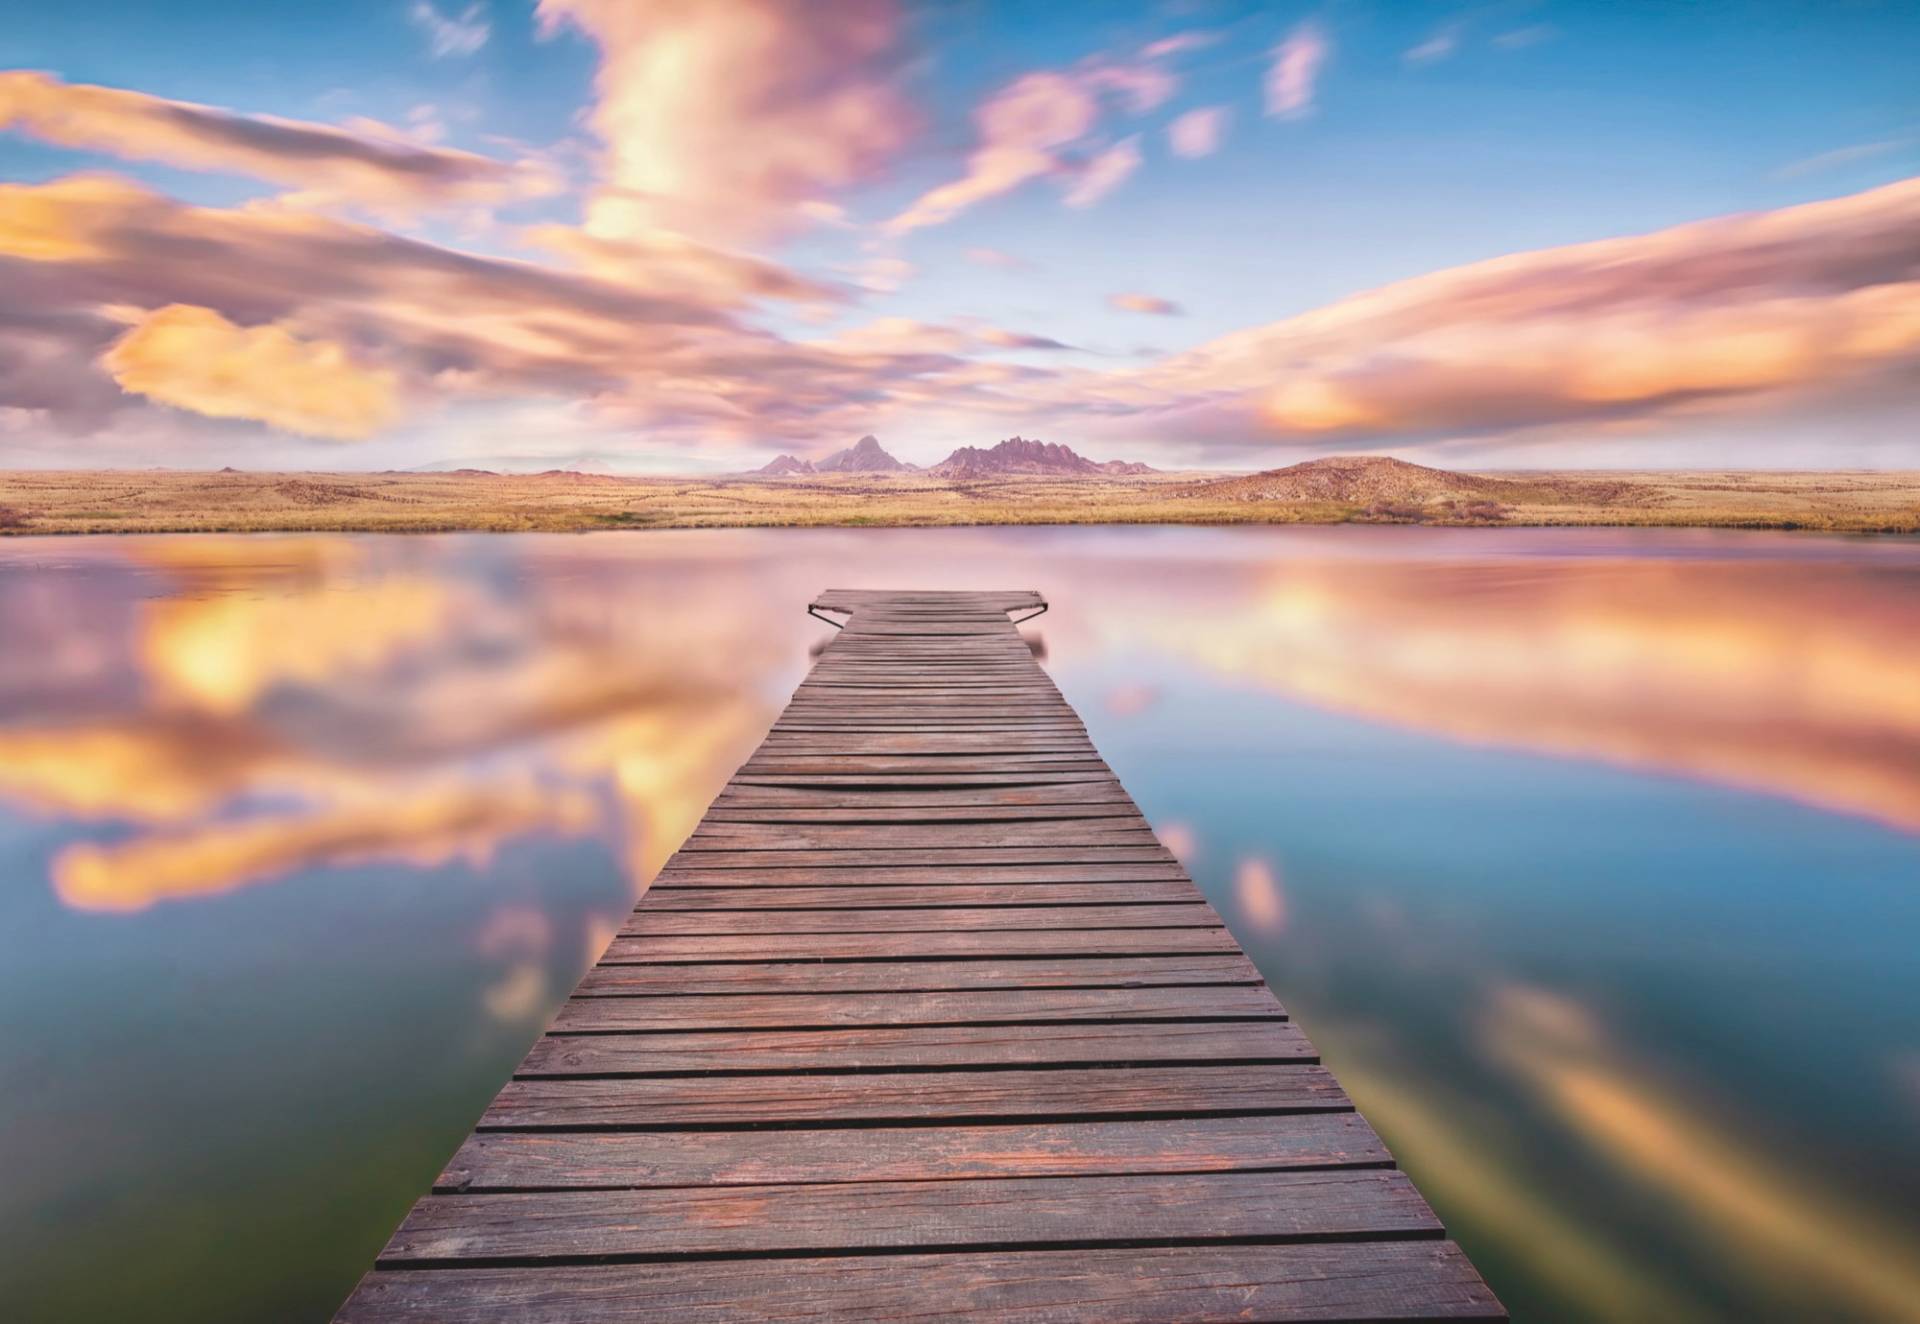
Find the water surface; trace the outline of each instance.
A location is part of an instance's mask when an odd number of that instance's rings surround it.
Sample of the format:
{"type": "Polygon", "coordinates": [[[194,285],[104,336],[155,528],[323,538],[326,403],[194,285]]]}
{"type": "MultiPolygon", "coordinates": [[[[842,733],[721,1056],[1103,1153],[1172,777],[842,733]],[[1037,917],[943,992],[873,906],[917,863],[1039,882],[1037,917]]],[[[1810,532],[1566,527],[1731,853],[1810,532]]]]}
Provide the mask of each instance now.
{"type": "Polygon", "coordinates": [[[1034,587],[1055,605],[1028,629],[1105,754],[1519,1319],[1920,1319],[1920,671],[1920,543],[1762,535],[1605,531],[1072,529],[14,540],[0,544],[0,1293],[25,1319],[325,1319],[651,877],[773,718],[828,630],[801,611],[821,587],[1034,587]]]}

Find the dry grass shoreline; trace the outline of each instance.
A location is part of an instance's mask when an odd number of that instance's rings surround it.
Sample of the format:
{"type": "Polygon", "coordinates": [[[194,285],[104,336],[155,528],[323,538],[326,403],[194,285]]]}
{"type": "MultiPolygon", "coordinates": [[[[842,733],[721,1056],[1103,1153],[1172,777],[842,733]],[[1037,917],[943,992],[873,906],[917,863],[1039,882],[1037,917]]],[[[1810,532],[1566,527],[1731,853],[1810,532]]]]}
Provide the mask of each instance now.
{"type": "Polygon", "coordinates": [[[187,472],[155,471],[0,471],[0,534],[343,531],[423,532],[752,527],[928,527],[991,524],[1078,524],[1409,523],[1472,526],[1586,525],[1792,529],[1870,533],[1920,533],[1920,472],[1580,471],[1473,474],[1512,499],[1456,500],[1378,486],[1354,498],[1262,496],[1242,480],[1209,484],[1214,475],[1172,474],[1133,478],[1038,478],[950,481],[926,477],[728,478],[627,478],[580,474],[187,472]]]}

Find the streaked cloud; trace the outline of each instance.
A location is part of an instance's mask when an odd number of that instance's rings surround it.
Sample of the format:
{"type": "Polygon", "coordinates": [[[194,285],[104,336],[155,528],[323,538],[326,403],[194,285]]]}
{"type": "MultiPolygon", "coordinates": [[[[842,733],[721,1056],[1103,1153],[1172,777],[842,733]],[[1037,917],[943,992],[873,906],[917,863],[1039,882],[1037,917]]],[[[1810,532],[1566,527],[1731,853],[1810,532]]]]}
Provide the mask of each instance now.
{"type": "Polygon", "coordinates": [[[430,54],[436,58],[472,56],[484,48],[491,36],[491,26],[484,3],[471,3],[456,14],[443,15],[431,0],[413,0],[406,10],[408,18],[426,37],[430,54]]]}
{"type": "Polygon", "coordinates": [[[1404,51],[1402,55],[1403,62],[1417,66],[1435,63],[1448,59],[1458,51],[1463,33],[1463,26],[1459,21],[1441,25],[1422,41],[1404,51]]]}
{"type": "Polygon", "coordinates": [[[876,173],[911,137],[917,118],[898,85],[904,52],[900,6],[893,0],[843,0],[824,6],[804,0],[703,0],[699,3],[635,4],[620,0],[541,0],[537,11],[545,32],[574,27],[596,42],[602,55],[590,123],[606,146],[602,180],[588,210],[587,229],[599,238],[620,238],[662,229],[732,241],[765,239],[808,222],[807,205],[876,173]]]}
{"type": "Polygon", "coordinates": [[[1331,44],[1322,27],[1311,19],[1299,24],[1272,51],[1264,85],[1265,110],[1268,115],[1283,118],[1300,118],[1313,109],[1320,76],[1331,53],[1331,44]]]}
{"type": "Polygon", "coordinates": [[[1777,180],[1788,180],[1898,153],[1920,145],[1920,135],[1909,135],[1851,144],[1796,160],[1775,170],[1771,176],[1777,180]]]}
{"type": "Polygon", "coordinates": [[[975,265],[1006,270],[1025,270],[1030,268],[1030,264],[1016,256],[996,249],[984,247],[972,247],[965,250],[964,257],[975,265]]]}
{"type": "Polygon", "coordinates": [[[1223,140],[1230,116],[1228,107],[1212,106],[1187,111],[1173,120],[1167,130],[1170,147],[1177,156],[1190,159],[1204,158],[1217,151],[1223,140]]]}
{"type": "Polygon", "coordinates": [[[49,74],[20,70],[0,72],[0,128],[63,147],[108,154],[128,161],[157,161],[178,168],[243,175],[296,190],[300,200],[312,203],[352,203],[383,211],[413,211],[447,206],[492,205],[553,192],[559,185],[552,171],[532,161],[508,163],[471,153],[413,142],[396,131],[376,133],[372,124],[353,130],[310,122],[256,116],[114,88],[67,83],[49,74]]]}
{"type": "Polygon", "coordinates": [[[1140,166],[1143,160],[1137,136],[1126,138],[1096,155],[1082,170],[1063,199],[1065,205],[1075,208],[1084,208],[1096,205],[1127,180],[1140,166]]]}
{"type": "Polygon", "coordinates": [[[1504,433],[1549,425],[1718,408],[1755,407],[1796,394],[1886,383],[1920,357],[1920,179],[1867,192],[1773,211],[1721,217],[1647,234],[1517,254],[1402,281],[1260,328],[1235,333],[1129,374],[1065,383],[1080,400],[1106,394],[1109,411],[1153,409],[1162,430],[1176,412],[1195,430],[1214,435],[1343,443],[1504,433]]]}
{"type": "Polygon", "coordinates": [[[521,235],[529,244],[553,253],[583,271],[628,290],[734,309],[756,299],[823,305],[847,302],[853,293],[847,286],[806,277],[779,263],[752,254],[709,246],[668,230],[654,230],[617,238],[601,238],[572,226],[550,225],[527,228],[521,235]]]}
{"type": "Polygon", "coordinates": [[[1159,316],[1178,316],[1184,311],[1178,303],[1162,297],[1136,292],[1111,294],[1107,301],[1110,307],[1120,311],[1159,316]]]}
{"type": "Polygon", "coordinates": [[[173,303],[146,314],[107,350],[102,363],[121,389],[210,417],[254,419],[287,431],[338,440],[361,440],[393,422],[399,413],[393,372],[357,365],[342,345],[324,340],[300,340],[278,324],[238,327],[211,309],[173,303]]]}
{"type": "Polygon", "coordinates": [[[1093,147],[1095,134],[1110,104],[1124,114],[1138,115],[1157,108],[1173,95],[1179,82],[1161,61],[1190,47],[1160,41],[1129,58],[1095,57],[1066,70],[1043,70],[1023,75],[988,97],[974,112],[976,142],[960,177],[929,190],[882,225],[884,233],[897,237],[918,229],[946,223],[969,208],[1037,179],[1052,177],[1063,181],[1068,206],[1090,206],[1122,181],[1141,163],[1137,139],[1129,138],[1095,150],[1090,158],[1080,159],[1069,149],[1093,147]]]}
{"type": "MultiPolygon", "coordinates": [[[[994,405],[994,386],[1009,375],[958,355],[836,341],[794,341],[748,326],[732,313],[744,289],[803,297],[830,291],[789,280],[772,268],[704,249],[690,255],[669,289],[648,290],[600,276],[467,253],[308,213],[192,207],[168,201],[122,180],[82,175],[38,185],[0,185],[0,274],[11,300],[0,312],[0,339],[16,338],[47,373],[0,374],[0,406],[53,410],[76,427],[94,427],[124,401],[104,372],[88,367],[125,329],[125,317],[175,303],[211,310],[239,327],[275,324],[299,340],[351,346],[356,362],[395,374],[399,390],[422,401],[531,395],[586,401],[607,417],[659,435],[682,431],[709,443],[733,437],[812,439],[864,428],[897,398],[994,405]],[[196,253],[193,263],[170,260],[185,248],[196,253]]],[[[643,247],[585,251],[589,262],[646,253],[643,247]]]]}

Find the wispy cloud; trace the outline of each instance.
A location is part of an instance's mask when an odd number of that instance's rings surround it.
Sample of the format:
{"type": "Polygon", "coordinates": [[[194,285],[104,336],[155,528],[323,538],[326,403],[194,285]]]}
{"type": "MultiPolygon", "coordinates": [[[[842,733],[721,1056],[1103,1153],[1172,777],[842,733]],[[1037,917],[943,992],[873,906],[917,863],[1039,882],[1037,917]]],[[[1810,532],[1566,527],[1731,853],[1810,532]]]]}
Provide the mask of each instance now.
{"type": "Polygon", "coordinates": [[[1402,53],[1403,62],[1416,66],[1436,63],[1447,59],[1456,54],[1459,49],[1464,30],[1460,22],[1451,22],[1436,28],[1427,38],[1402,53]]]}
{"type": "Polygon", "coordinates": [[[1026,74],[992,94],[975,109],[976,144],[960,177],[929,190],[883,225],[884,233],[894,237],[947,222],[977,204],[1012,191],[1038,178],[1065,179],[1065,201],[1073,207],[1093,205],[1141,164],[1137,138],[1129,138],[1102,148],[1087,162],[1076,161],[1071,150],[1096,146],[1098,129],[1111,103],[1125,114],[1142,114],[1162,106],[1178,88],[1178,78],[1161,63],[1169,56],[1194,47],[1192,42],[1169,39],[1151,44],[1130,58],[1094,57],[1066,70],[1045,70],[1026,74]]]}
{"type": "Polygon", "coordinates": [[[1118,293],[1109,296],[1107,301],[1110,306],[1117,310],[1149,315],[1176,316],[1183,312],[1181,306],[1175,302],[1161,297],[1140,293],[1118,293]]]}
{"type": "Polygon", "coordinates": [[[467,152],[420,144],[367,121],[351,129],[310,122],[256,116],[109,87],[66,83],[50,75],[29,71],[0,72],[0,127],[60,146],[104,153],[126,160],[156,161],[186,169],[238,174],[299,190],[302,202],[349,202],[387,211],[498,203],[554,192],[559,182],[551,171],[534,162],[507,163],[467,152]]]}
{"type": "Polygon", "coordinates": [[[1492,39],[1495,46],[1503,50],[1519,50],[1539,45],[1552,40],[1559,35],[1559,30],[1552,25],[1543,23],[1525,26],[1499,33],[1492,39]]]}
{"type": "Polygon", "coordinates": [[[1127,180],[1142,164],[1138,136],[1125,139],[1098,154],[1087,163],[1064,198],[1065,205],[1075,208],[1086,208],[1096,205],[1127,180]]]}
{"type": "Polygon", "coordinates": [[[1331,53],[1331,43],[1320,25],[1310,20],[1297,25],[1273,50],[1264,85],[1266,114],[1282,118],[1300,118],[1313,110],[1319,77],[1331,53]]]}
{"type": "Polygon", "coordinates": [[[429,52],[435,58],[472,56],[485,47],[491,36],[491,26],[484,3],[472,3],[452,17],[441,14],[431,0],[414,0],[407,10],[408,19],[427,37],[429,52]]]}
{"type": "Polygon", "coordinates": [[[1176,155],[1190,159],[1207,157],[1217,151],[1223,140],[1231,112],[1225,106],[1212,106],[1187,111],[1172,121],[1167,130],[1170,147],[1176,155]]]}
{"type": "Polygon", "coordinates": [[[1920,145],[1920,135],[1908,135],[1849,145],[1803,158],[1778,168],[1771,174],[1775,180],[1787,180],[1821,172],[1837,167],[1891,155],[1920,145]]]}

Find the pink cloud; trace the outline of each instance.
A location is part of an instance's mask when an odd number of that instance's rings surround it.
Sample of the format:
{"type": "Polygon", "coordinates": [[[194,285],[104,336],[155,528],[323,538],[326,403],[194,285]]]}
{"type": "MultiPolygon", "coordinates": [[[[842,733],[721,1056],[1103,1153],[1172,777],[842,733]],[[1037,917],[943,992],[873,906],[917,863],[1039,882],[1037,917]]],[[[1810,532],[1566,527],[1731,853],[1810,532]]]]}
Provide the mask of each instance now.
{"type": "Polygon", "coordinates": [[[1283,118],[1298,118],[1310,112],[1314,102],[1318,79],[1331,52],[1330,42],[1318,24],[1308,21],[1300,24],[1274,49],[1265,82],[1266,114],[1283,118]]]}
{"type": "Polygon", "coordinates": [[[1075,208],[1086,208],[1097,204],[1128,179],[1140,166],[1142,157],[1136,136],[1125,139],[1095,156],[1084,168],[1064,198],[1065,205],[1075,208]]]}
{"type": "Polygon", "coordinates": [[[1363,293],[1298,316],[1230,335],[1130,373],[1064,378],[1054,385],[1060,405],[1116,415],[1151,416],[1157,433],[1185,429],[1191,436],[1316,440],[1338,445],[1403,438],[1487,436],[1554,424],[1766,406],[1799,393],[1899,389],[1920,362],[1920,178],[1847,197],[1768,212],[1723,217],[1641,235],[1519,254],[1434,273],[1363,293]]]}
{"type": "Polygon", "coordinates": [[[308,202],[352,202],[388,212],[458,205],[489,205],[552,192],[559,186],[554,173],[533,162],[508,163],[466,152],[423,145],[377,125],[362,123],[356,131],[315,123],[256,116],[114,88],[66,83],[50,75],[28,71],[0,72],[0,128],[65,147],[106,153],[127,160],[152,160],[187,169],[245,175],[299,190],[308,202]]]}
{"type": "Polygon", "coordinates": [[[640,4],[619,0],[541,0],[538,12],[545,31],[574,25],[598,43],[602,56],[591,123],[606,145],[605,181],[589,209],[587,228],[600,237],[619,238],[661,229],[742,241],[775,235],[805,222],[808,203],[873,175],[910,137],[916,119],[897,84],[902,51],[900,6],[893,0],[839,0],[828,6],[801,0],[702,0],[698,3],[640,4]]]}
{"type": "Polygon", "coordinates": [[[1175,155],[1190,159],[1207,157],[1217,151],[1224,137],[1230,114],[1225,106],[1213,106],[1188,111],[1177,117],[1167,128],[1169,143],[1175,155]]]}
{"type": "MultiPolygon", "coordinates": [[[[949,409],[977,416],[1017,411],[1010,387],[1044,377],[1040,368],[975,358],[1007,348],[1039,348],[1040,336],[897,324],[823,340],[796,341],[747,325],[731,312],[742,283],[788,278],[710,249],[689,255],[689,276],[640,282],[460,252],[317,215],[271,209],[187,207],[112,177],[78,176],[39,185],[0,186],[0,406],[52,419],[69,432],[97,432],[137,406],[97,364],[127,324],[173,304],[204,310],[230,327],[228,346],[244,356],[255,344],[246,334],[269,325],[315,362],[334,352],[424,409],[455,401],[549,397],[580,402],[637,440],[676,435],[711,442],[856,436],[903,409],[949,409]]],[[[189,382],[176,389],[207,399],[211,384],[189,382]]],[[[263,418],[236,405],[219,417],[263,418]]],[[[642,250],[643,267],[662,255],[642,250]]]]}
{"type": "Polygon", "coordinates": [[[430,0],[413,0],[407,11],[408,18],[427,37],[430,54],[436,58],[473,56],[486,45],[492,33],[483,3],[473,3],[451,16],[441,14],[430,0]]]}
{"type": "Polygon", "coordinates": [[[1138,144],[1132,137],[1100,150],[1087,164],[1075,163],[1066,149],[1091,146],[1109,102],[1117,101],[1124,113],[1139,115],[1161,106],[1177,91],[1178,81],[1159,61],[1190,47],[1170,39],[1150,45],[1130,59],[1095,57],[1066,70],[1039,71],[1022,76],[984,100],[974,113],[977,142],[960,177],[931,189],[885,223],[884,232],[893,236],[944,223],[973,206],[1012,191],[1037,178],[1052,177],[1066,180],[1066,205],[1089,207],[1122,181],[1140,164],[1138,144]]]}
{"type": "Polygon", "coordinates": [[[1180,305],[1168,299],[1141,293],[1121,293],[1108,296],[1108,304],[1117,310],[1150,315],[1177,316],[1183,311],[1180,305]]]}

